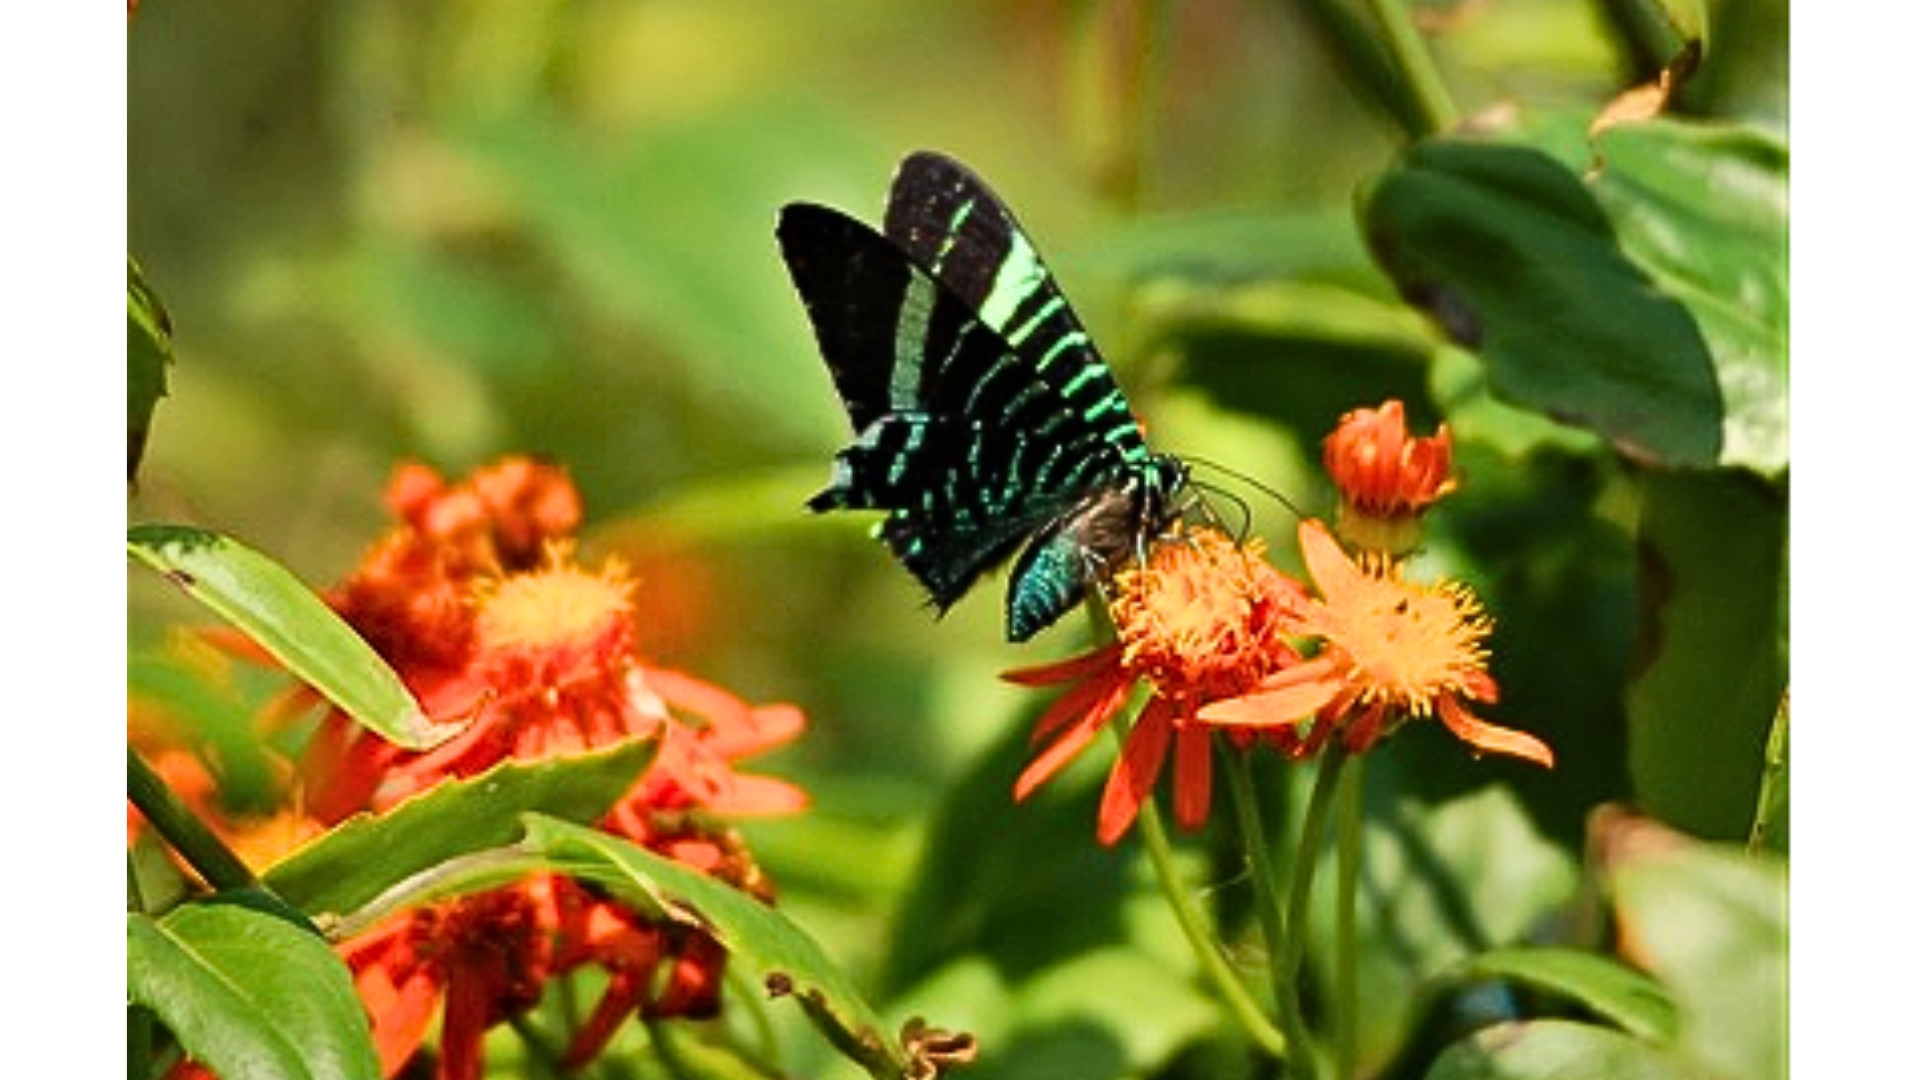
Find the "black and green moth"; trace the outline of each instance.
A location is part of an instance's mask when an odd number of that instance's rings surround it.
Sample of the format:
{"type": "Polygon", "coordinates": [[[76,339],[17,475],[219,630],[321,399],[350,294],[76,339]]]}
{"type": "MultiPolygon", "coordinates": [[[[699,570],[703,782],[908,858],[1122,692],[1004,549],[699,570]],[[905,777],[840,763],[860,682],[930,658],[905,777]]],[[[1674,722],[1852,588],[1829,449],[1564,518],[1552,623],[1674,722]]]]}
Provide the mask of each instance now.
{"type": "Polygon", "coordinates": [[[1021,550],[1007,583],[1006,636],[1020,643],[1050,625],[1171,523],[1188,472],[1180,459],[1151,451],[1122,391],[1032,243],[1003,202],[970,169],[939,153],[918,152],[902,161],[892,183],[882,233],[830,207],[797,201],[782,208],[776,230],[783,256],[856,437],[837,453],[830,485],[807,503],[811,510],[884,510],[876,532],[944,614],[982,574],[1021,550]]]}

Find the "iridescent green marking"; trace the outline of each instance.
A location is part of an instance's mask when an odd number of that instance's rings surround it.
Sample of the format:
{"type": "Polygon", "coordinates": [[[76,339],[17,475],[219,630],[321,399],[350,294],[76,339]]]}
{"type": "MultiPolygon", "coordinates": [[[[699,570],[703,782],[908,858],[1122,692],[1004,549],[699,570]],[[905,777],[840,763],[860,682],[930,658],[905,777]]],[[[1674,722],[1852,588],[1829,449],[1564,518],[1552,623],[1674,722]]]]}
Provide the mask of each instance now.
{"type": "Polygon", "coordinates": [[[919,273],[909,273],[896,325],[893,364],[889,379],[889,400],[894,409],[911,409],[919,401],[922,364],[930,319],[936,296],[934,279],[919,273]]]}
{"type": "Polygon", "coordinates": [[[979,310],[982,321],[997,330],[1003,330],[1017,311],[1020,304],[1046,281],[1048,272],[1025,237],[1017,231],[1011,234],[1009,248],[998,269],[992,286],[979,310]]]}

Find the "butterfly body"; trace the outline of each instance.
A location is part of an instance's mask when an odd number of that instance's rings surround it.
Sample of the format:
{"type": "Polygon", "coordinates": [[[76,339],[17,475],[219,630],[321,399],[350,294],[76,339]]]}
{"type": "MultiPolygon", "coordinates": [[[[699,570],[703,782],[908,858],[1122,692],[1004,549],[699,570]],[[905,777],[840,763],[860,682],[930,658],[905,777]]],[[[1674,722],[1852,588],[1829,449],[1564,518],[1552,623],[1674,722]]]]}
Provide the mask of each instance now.
{"type": "Polygon", "coordinates": [[[783,208],[777,230],[782,252],[856,436],[836,457],[831,482],[807,504],[813,510],[884,510],[878,533],[943,613],[986,571],[1020,552],[1008,579],[1007,637],[1021,642],[1048,626],[1170,522],[1187,472],[1178,458],[1151,452],[1122,392],[1033,247],[1002,202],[971,172],[945,156],[922,152],[904,160],[892,186],[883,234],[834,209],[800,202],[783,208]]]}

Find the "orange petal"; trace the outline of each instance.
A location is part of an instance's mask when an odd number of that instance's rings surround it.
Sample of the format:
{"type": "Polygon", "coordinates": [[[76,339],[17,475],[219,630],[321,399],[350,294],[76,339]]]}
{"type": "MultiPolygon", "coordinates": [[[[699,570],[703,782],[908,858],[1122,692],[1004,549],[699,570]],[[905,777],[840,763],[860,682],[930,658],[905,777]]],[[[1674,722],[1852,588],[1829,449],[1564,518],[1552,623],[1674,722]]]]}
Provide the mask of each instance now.
{"type": "Polygon", "coordinates": [[[1049,664],[1003,672],[1000,677],[1003,681],[1030,687],[1046,686],[1084,679],[1113,664],[1121,652],[1121,646],[1116,642],[1084,654],[1049,664]]]}
{"type": "MultiPolygon", "coordinates": [[[[1106,695],[1093,701],[1083,714],[1024,770],[1016,781],[1014,795],[1015,801],[1023,800],[1080,752],[1105,725],[1125,702],[1131,687],[1129,680],[1116,680],[1109,686],[1103,686],[1106,695]]],[[[1056,709],[1068,699],[1056,703],[1056,709]]],[[[1042,722],[1053,717],[1054,710],[1042,722]]]]}
{"type": "Polygon", "coordinates": [[[1282,670],[1263,682],[1260,689],[1238,697],[1220,700],[1202,707],[1197,714],[1200,721],[1214,724],[1260,726],[1291,725],[1303,721],[1336,697],[1345,685],[1334,662],[1324,657],[1317,657],[1282,670]]]}
{"type": "Polygon", "coordinates": [[[1361,576],[1360,572],[1323,523],[1314,518],[1300,522],[1297,533],[1302,558],[1321,596],[1336,606],[1340,597],[1348,593],[1361,576]]]}
{"type": "Polygon", "coordinates": [[[1128,737],[1120,758],[1110,773],[1104,789],[1098,815],[1097,838],[1102,845],[1111,846],[1124,834],[1137,816],[1142,803],[1151,797],[1153,786],[1165,759],[1172,733],[1172,715],[1170,709],[1144,709],[1128,737]]]}
{"type": "Polygon", "coordinates": [[[1473,717],[1450,694],[1438,698],[1437,711],[1442,721],[1456,736],[1478,750],[1526,759],[1548,768],[1554,767],[1554,754],[1544,742],[1526,733],[1490,724],[1473,717]]]}
{"type": "Polygon", "coordinates": [[[1176,725],[1174,751],[1175,770],[1173,791],[1175,820],[1184,830],[1195,830],[1204,824],[1210,809],[1212,729],[1197,723],[1176,725]]]}

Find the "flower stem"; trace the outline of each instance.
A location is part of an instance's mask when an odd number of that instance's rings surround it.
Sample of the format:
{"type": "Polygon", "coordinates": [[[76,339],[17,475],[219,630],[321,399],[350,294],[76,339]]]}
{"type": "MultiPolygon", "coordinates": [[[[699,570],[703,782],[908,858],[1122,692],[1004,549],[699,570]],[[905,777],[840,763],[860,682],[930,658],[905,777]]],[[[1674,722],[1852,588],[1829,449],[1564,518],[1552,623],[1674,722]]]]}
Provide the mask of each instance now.
{"type": "Polygon", "coordinates": [[[1787,798],[1788,732],[1790,710],[1788,693],[1783,690],[1773,719],[1765,746],[1763,770],[1753,818],[1748,834],[1747,851],[1749,855],[1757,855],[1766,847],[1772,824],[1783,817],[1787,798]]]}
{"type": "Polygon", "coordinates": [[[1282,961],[1285,976],[1290,986],[1297,977],[1304,956],[1310,892],[1319,852],[1324,845],[1326,829],[1340,773],[1349,754],[1337,738],[1330,741],[1321,758],[1303,825],[1286,915],[1287,938],[1285,955],[1282,961]]]}
{"type": "Polygon", "coordinates": [[[1357,1019],[1358,1001],[1355,928],[1357,884],[1363,822],[1362,783],[1364,759],[1356,760],[1340,779],[1336,801],[1337,832],[1335,958],[1333,1013],[1335,1032],[1335,1075],[1338,1080],[1353,1080],[1357,1073],[1357,1019]]]}
{"type": "Polygon", "coordinates": [[[1283,920],[1272,862],[1259,807],[1249,753],[1228,754],[1229,789],[1256,894],[1256,909],[1266,944],[1276,1009],[1282,1029],[1296,1052],[1297,1075],[1304,1080],[1312,1080],[1317,1070],[1301,1013],[1295,981],[1287,965],[1289,924],[1283,920]]]}
{"type": "Polygon", "coordinates": [[[1458,121],[1458,110],[1434,62],[1431,52],[1415,27],[1409,14],[1407,0],[1367,0],[1367,6],[1383,31],[1386,47],[1403,82],[1422,127],[1409,133],[1417,137],[1450,129],[1458,121]]]}
{"type": "MultiPolygon", "coordinates": [[[[1220,952],[1208,932],[1205,921],[1179,879],[1171,844],[1154,802],[1149,798],[1141,804],[1137,824],[1158,883],[1207,980],[1213,985],[1231,1015],[1262,1050],[1274,1058],[1284,1060],[1288,1057],[1288,1040],[1270,1022],[1220,952]]],[[[1125,725],[1115,724],[1118,733],[1125,725]]]]}
{"type": "Polygon", "coordinates": [[[258,889],[262,887],[255,875],[207,826],[142,758],[129,746],[127,750],[127,796],[161,837],[215,890],[258,889]]]}

